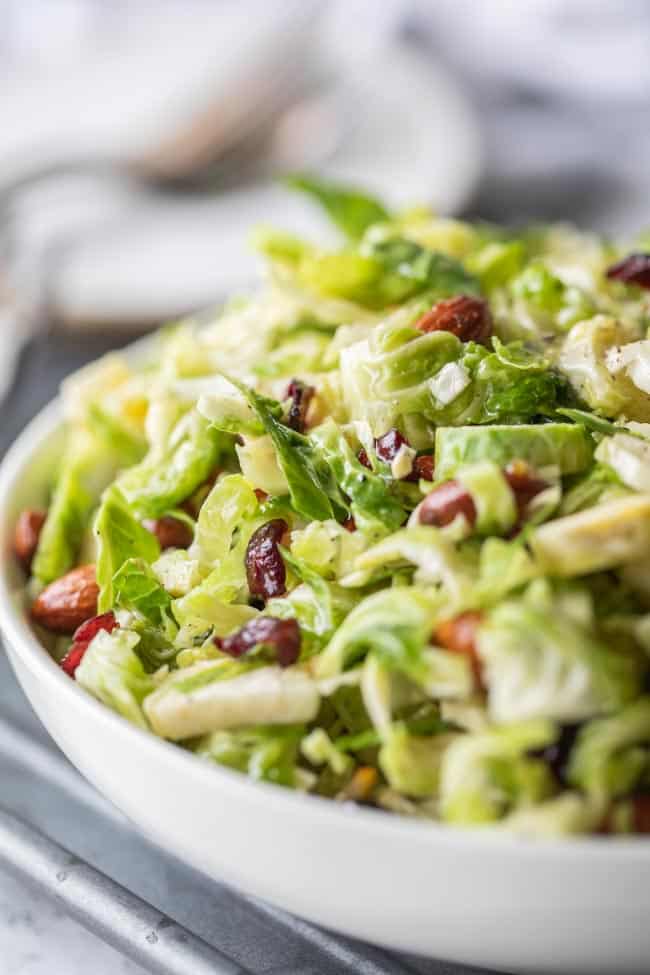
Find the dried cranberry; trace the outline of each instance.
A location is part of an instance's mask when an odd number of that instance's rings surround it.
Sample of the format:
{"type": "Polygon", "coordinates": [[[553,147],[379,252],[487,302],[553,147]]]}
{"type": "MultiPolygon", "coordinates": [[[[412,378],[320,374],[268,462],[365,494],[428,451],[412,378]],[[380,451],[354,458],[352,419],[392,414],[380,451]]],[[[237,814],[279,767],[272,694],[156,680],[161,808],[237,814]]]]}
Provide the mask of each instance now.
{"type": "Polygon", "coordinates": [[[432,481],[434,476],[434,459],[433,455],[429,454],[416,457],[413,464],[413,470],[409,478],[415,481],[422,479],[428,481],[432,481]]]}
{"type": "Polygon", "coordinates": [[[535,750],[530,753],[532,757],[541,758],[547,763],[560,784],[566,785],[566,770],[571,752],[579,729],[579,724],[564,725],[556,741],[542,749],[535,750]]]}
{"type": "Polygon", "coordinates": [[[73,643],[65,657],[60,661],[60,666],[69,676],[74,677],[77,668],[81,662],[92,640],[97,633],[102,630],[111,632],[120,625],[115,618],[114,613],[110,611],[94,617],[86,621],[79,626],[73,635],[73,643]]]}
{"type": "Polygon", "coordinates": [[[518,515],[517,523],[515,527],[515,533],[520,529],[526,516],[529,503],[537,495],[548,487],[547,482],[534,475],[526,462],[521,460],[516,460],[507,465],[503,473],[514,494],[518,515]]]}
{"type": "Polygon", "coordinates": [[[477,686],[482,687],[482,666],[477,651],[476,640],[477,630],[484,616],[478,611],[466,611],[451,619],[441,622],[437,627],[434,633],[434,642],[448,650],[465,655],[469,659],[477,686]]]}
{"type": "Polygon", "coordinates": [[[415,328],[424,333],[435,331],[446,331],[455,335],[463,342],[472,341],[485,344],[492,334],[492,320],[487,302],[483,299],[465,295],[460,295],[437,303],[415,323],[415,328]]]}
{"type": "Polygon", "coordinates": [[[277,663],[284,668],[296,663],[300,652],[301,636],[299,624],[295,619],[280,619],[268,616],[260,616],[250,621],[234,633],[224,638],[214,638],[215,645],[226,654],[238,658],[257,646],[262,644],[273,649],[277,663]]]}
{"type": "Polygon", "coordinates": [[[73,642],[91,641],[98,631],[104,630],[110,633],[114,628],[120,627],[113,612],[110,611],[103,614],[99,615],[87,620],[79,626],[73,635],[73,642]]]}
{"type": "Polygon", "coordinates": [[[369,460],[366,450],[362,447],[357,454],[357,458],[360,463],[365,467],[372,470],[372,466],[369,460]]]}
{"type": "Polygon", "coordinates": [[[253,490],[259,503],[261,504],[268,499],[268,493],[261,489],[257,488],[253,490]]]}
{"type": "Polygon", "coordinates": [[[650,795],[646,794],[637,795],[632,798],[632,824],[634,832],[644,834],[650,833],[650,795]]]}
{"type": "Polygon", "coordinates": [[[357,530],[356,522],[353,516],[348,516],[343,522],[343,526],[345,530],[351,533],[357,530]]]}
{"type": "MultiPolygon", "coordinates": [[[[410,447],[410,444],[406,437],[397,429],[392,428],[380,437],[375,439],[374,444],[376,454],[379,459],[388,464],[392,463],[402,446],[410,447]]],[[[369,469],[373,469],[370,462],[365,448],[361,448],[357,454],[357,458],[361,464],[369,469]]],[[[405,479],[409,480],[413,479],[410,473],[405,479]]]]}
{"type": "Polygon", "coordinates": [[[386,463],[391,463],[398,453],[402,446],[409,446],[408,440],[396,429],[391,429],[381,437],[375,440],[375,450],[378,457],[386,463]]]}
{"type": "Polygon", "coordinates": [[[285,593],[286,577],[286,569],[278,547],[283,535],[288,531],[288,524],[282,519],[273,519],[259,527],[250,538],[246,551],[245,562],[249,590],[252,595],[259,595],[266,599],[285,593]]]}
{"type": "Polygon", "coordinates": [[[60,666],[69,676],[74,678],[76,670],[80,664],[89,646],[89,641],[73,643],[67,654],[60,662],[60,666]]]}
{"type": "Polygon", "coordinates": [[[287,397],[292,400],[287,420],[287,425],[294,430],[300,433],[304,432],[306,425],[306,418],[309,405],[315,393],[314,387],[308,385],[297,379],[293,379],[289,384],[287,391],[287,397]]]}
{"type": "Polygon", "coordinates": [[[459,514],[463,514],[472,528],[477,521],[477,512],[474,502],[469,492],[455,480],[450,480],[433,489],[422,501],[419,511],[419,523],[441,527],[451,523],[459,514]]]}
{"type": "Polygon", "coordinates": [[[191,545],[193,538],[193,532],[188,524],[172,516],[164,516],[157,519],[147,519],[142,523],[158,539],[161,549],[178,548],[186,549],[191,545]]]}
{"type": "Polygon", "coordinates": [[[607,279],[622,281],[626,283],[632,283],[646,289],[650,289],[650,254],[646,253],[632,253],[619,262],[613,265],[607,269],[606,273],[607,279]]]}
{"type": "Polygon", "coordinates": [[[15,555],[26,570],[30,569],[32,560],[37,549],[41,531],[47,516],[45,511],[34,509],[25,509],[20,513],[15,528],[13,546],[15,555]]]}

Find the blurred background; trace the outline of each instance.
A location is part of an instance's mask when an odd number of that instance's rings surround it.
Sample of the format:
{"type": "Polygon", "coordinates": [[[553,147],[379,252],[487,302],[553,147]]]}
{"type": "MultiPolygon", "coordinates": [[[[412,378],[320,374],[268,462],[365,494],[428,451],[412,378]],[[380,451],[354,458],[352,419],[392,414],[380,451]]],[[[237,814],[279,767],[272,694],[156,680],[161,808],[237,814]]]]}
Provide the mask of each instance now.
{"type": "Polygon", "coordinates": [[[309,204],[285,191],[277,179],[283,172],[309,169],[368,187],[396,206],[426,200],[443,213],[518,222],[530,218],[564,218],[616,235],[650,221],[650,5],[644,0],[381,0],[115,0],[0,0],[0,395],[10,386],[20,345],[32,335],[59,335],[54,348],[82,356],[254,283],[257,265],[246,245],[250,227],[261,220],[309,233],[325,232],[309,204]]]}
{"type": "MultiPolygon", "coordinates": [[[[650,2],[643,0],[156,0],[0,0],[0,350],[0,455],[29,418],[54,394],[62,375],[108,348],[124,344],[155,325],[254,285],[258,268],[247,243],[251,226],[261,221],[308,234],[330,233],[309,203],[284,189],[279,178],[288,171],[311,170],[376,191],[393,206],[429,201],[440,213],[518,223],[530,219],[568,219],[615,236],[650,226],[650,2]]],[[[224,908],[214,909],[214,895],[155,853],[143,851],[141,839],[130,832],[117,838],[94,813],[85,817],[53,788],[51,771],[44,804],[42,772],[64,761],[51,751],[34,781],[1,758],[0,779],[15,808],[41,812],[59,840],[115,874],[131,888],[181,908],[208,932],[217,924],[232,923],[219,937],[248,941],[242,956],[271,958],[268,926],[257,936],[248,913],[239,915],[223,892],[224,908]]],[[[5,975],[82,975],[92,954],[94,975],[141,972],[86,935],[60,912],[3,875],[0,879],[0,941],[5,975]]],[[[39,742],[43,740],[0,657],[0,711],[39,742]]],[[[316,967],[313,945],[306,957],[316,967]]]]}

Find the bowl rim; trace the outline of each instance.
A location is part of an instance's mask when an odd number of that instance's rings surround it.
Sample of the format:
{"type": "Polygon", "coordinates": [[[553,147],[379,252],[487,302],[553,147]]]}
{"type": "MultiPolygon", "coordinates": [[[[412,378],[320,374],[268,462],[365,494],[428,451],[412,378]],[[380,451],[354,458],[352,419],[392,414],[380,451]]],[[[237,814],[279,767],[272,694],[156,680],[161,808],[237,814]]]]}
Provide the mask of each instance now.
{"type": "Polygon", "coordinates": [[[63,422],[61,399],[56,397],[42,409],[15,440],[0,464],[0,544],[2,552],[0,567],[0,637],[8,643],[23,665],[64,705],[66,700],[74,703],[90,721],[103,722],[115,737],[128,738],[135,735],[142,748],[156,752],[182,774],[201,780],[203,787],[227,791],[247,802],[259,801],[264,804],[264,812],[301,814],[318,823],[362,832],[364,842],[400,841],[420,844],[442,842],[465,854],[496,852],[500,855],[536,860],[541,856],[546,860],[582,859],[585,855],[614,862],[634,860],[637,865],[642,861],[650,864],[650,842],[637,836],[611,838],[595,836],[539,837],[525,836],[494,827],[459,827],[335,801],[264,782],[254,781],[243,774],[214,763],[210,764],[182,748],[132,724],[86,692],[67,676],[49,655],[30,627],[16,597],[20,589],[11,580],[13,564],[10,512],[15,506],[15,494],[24,485],[25,469],[50,437],[61,429],[63,422]]]}

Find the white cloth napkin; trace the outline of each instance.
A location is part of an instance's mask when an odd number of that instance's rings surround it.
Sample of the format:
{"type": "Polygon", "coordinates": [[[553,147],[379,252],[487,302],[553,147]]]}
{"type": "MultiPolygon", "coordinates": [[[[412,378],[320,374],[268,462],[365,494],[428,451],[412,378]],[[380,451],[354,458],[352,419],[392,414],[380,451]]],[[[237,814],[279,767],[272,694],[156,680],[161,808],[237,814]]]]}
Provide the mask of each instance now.
{"type": "MultiPolygon", "coordinates": [[[[95,25],[80,20],[66,45],[56,32],[61,30],[61,10],[70,4],[36,4],[31,0],[20,0],[11,7],[22,23],[25,8],[32,11],[31,31],[42,40],[38,50],[0,59],[0,188],[35,171],[64,162],[103,160],[122,162],[152,157],[188,132],[197,139],[196,128],[215,127],[225,144],[238,132],[249,114],[280,86],[296,82],[319,18],[317,0],[248,0],[242,3],[207,3],[203,2],[119,4],[108,18],[113,4],[88,4],[86,9],[100,15],[95,25]]],[[[6,35],[11,40],[10,17],[6,35]]]]}
{"type": "MultiPolygon", "coordinates": [[[[35,321],[51,318],[70,325],[125,326],[159,321],[218,300],[251,284],[258,270],[249,242],[251,229],[261,222],[326,241],[333,238],[315,205],[272,181],[258,182],[229,191],[206,194],[165,194],[115,174],[106,176],[74,175],[33,184],[14,194],[8,207],[6,225],[9,239],[8,272],[23,315],[35,321]]],[[[420,53],[392,41],[334,78],[322,105],[333,117],[332,147],[319,161],[318,170],[331,178],[367,187],[396,207],[431,201],[441,213],[455,213],[466,201],[479,176],[482,159],[479,131],[469,104],[448,74],[420,53]]],[[[294,127],[289,116],[276,162],[291,170],[305,168],[294,152],[298,139],[310,140],[310,135],[294,127]]]]}

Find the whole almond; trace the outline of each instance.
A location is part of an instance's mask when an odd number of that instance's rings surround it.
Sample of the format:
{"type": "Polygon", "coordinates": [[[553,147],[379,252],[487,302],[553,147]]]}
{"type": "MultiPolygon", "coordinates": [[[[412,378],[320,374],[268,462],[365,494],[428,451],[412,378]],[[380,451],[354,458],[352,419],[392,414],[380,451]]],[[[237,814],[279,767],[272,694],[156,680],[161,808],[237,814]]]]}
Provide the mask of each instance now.
{"type": "Polygon", "coordinates": [[[435,331],[446,331],[455,335],[463,342],[471,341],[486,344],[492,333],[492,321],[487,301],[473,296],[461,295],[439,301],[415,323],[415,328],[424,333],[435,331]]]}
{"type": "Polygon", "coordinates": [[[433,642],[446,649],[466,656],[471,665],[477,687],[482,687],[482,665],[477,649],[477,631],[483,621],[483,614],[479,611],[467,611],[452,618],[439,623],[435,630],[433,642]]]}
{"type": "Polygon", "coordinates": [[[32,619],[50,631],[64,634],[71,633],[84,622],[97,614],[97,603],[99,592],[96,580],[95,567],[92,563],[72,570],[43,589],[33,604],[31,610],[32,619]]]}
{"type": "Polygon", "coordinates": [[[193,541],[193,533],[190,527],[185,522],[171,516],[164,516],[157,519],[146,519],[143,523],[144,527],[157,537],[162,551],[171,548],[188,548],[193,541]]]}
{"type": "Polygon", "coordinates": [[[528,505],[533,498],[548,487],[548,483],[533,473],[527,463],[521,460],[513,460],[504,470],[504,476],[513,492],[520,517],[524,516],[528,505]]]}
{"type": "Polygon", "coordinates": [[[477,518],[476,507],[469,491],[456,480],[449,480],[435,487],[423,500],[420,504],[418,518],[420,524],[431,525],[438,527],[443,527],[453,522],[457,516],[463,514],[471,528],[475,525],[477,518]]]}
{"type": "Polygon", "coordinates": [[[41,530],[46,519],[46,513],[40,510],[32,509],[25,509],[20,514],[16,523],[13,543],[14,553],[25,569],[29,570],[30,566],[38,545],[41,530]]]}

